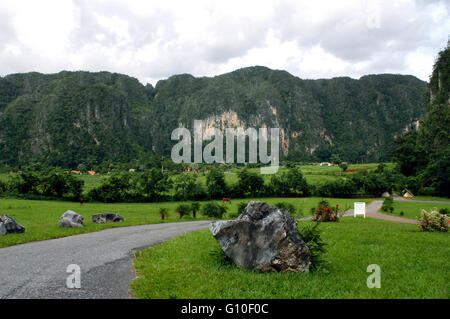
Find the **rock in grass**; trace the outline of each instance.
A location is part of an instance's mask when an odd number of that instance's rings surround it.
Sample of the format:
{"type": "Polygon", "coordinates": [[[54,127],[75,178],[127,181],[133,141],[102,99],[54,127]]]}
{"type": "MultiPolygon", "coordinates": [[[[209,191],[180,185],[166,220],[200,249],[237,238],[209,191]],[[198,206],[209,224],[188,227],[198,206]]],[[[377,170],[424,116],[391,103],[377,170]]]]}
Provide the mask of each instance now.
{"type": "Polygon", "coordinates": [[[5,214],[3,214],[0,218],[0,224],[4,226],[0,226],[0,235],[2,234],[15,233],[21,233],[25,232],[25,228],[11,217],[5,214]]]}
{"type": "Polygon", "coordinates": [[[244,211],[237,219],[230,221],[215,221],[210,224],[210,230],[212,234],[216,239],[227,256],[231,258],[235,264],[248,269],[256,269],[264,272],[271,271],[284,271],[307,272],[309,271],[311,255],[309,249],[297,231],[297,223],[293,217],[285,210],[280,209],[263,202],[256,202],[252,201],[247,206],[244,211]]]}
{"type": "Polygon", "coordinates": [[[124,219],[121,215],[114,213],[103,213],[99,214],[96,214],[92,216],[92,222],[95,223],[99,223],[118,222],[122,222],[125,220],[124,219]]]}
{"type": "Polygon", "coordinates": [[[83,227],[83,223],[84,217],[81,215],[71,210],[67,210],[61,217],[59,223],[60,227],[71,228],[76,228],[83,227]]]}

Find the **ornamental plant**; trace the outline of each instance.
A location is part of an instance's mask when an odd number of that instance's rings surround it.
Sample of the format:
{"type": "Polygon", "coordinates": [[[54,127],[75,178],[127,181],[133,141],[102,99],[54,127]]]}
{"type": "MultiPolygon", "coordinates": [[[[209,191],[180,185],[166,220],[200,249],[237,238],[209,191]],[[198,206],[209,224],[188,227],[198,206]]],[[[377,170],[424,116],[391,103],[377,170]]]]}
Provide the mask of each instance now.
{"type": "Polygon", "coordinates": [[[433,232],[437,231],[438,232],[448,232],[448,225],[450,222],[450,218],[446,215],[439,212],[437,208],[433,208],[428,212],[422,209],[421,214],[418,220],[419,222],[419,227],[421,231],[433,232]]]}
{"type": "Polygon", "coordinates": [[[323,200],[319,202],[318,206],[313,212],[313,220],[319,222],[335,222],[339,221],[340,216],[339,213],[339,204],[335,204],[337,205],[335,207],[331,207],[329,203],[327,201],[323,200]]]}

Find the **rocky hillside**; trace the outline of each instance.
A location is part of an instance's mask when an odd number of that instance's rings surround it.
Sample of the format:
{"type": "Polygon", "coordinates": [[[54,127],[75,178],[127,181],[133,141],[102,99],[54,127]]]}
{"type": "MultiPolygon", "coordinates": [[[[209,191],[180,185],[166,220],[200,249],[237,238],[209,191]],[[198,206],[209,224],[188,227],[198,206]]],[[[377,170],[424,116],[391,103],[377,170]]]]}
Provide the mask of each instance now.
{"type": "Polygon", "coordinates": [[[170,140],[171,130],[180,126],[192,128],[194,119],[204,119],[209,127],[280,127],[282,154],[290,160],[326,160],[335,153],[348,162],[389,160],[389,151],[395,137],[414,127],[423,114],[423,97],[427,90],[426,83],[412,76],[383,74],[365,76],[359,79],[341,78],[314,80],[303,80],[284,71],[277,71],[262,67],[249,67],[211,78],[204,77],[198,78],[186,74],[176,75],[158,82],[154,88],[150,85],[143,86],[138,80],[125,75],[109,73],[69,72],[48,75],[36,73],[15,74],[0,78],[0,163],[12,165],[29,164],[35,162],[73,168],[82,163],[88,166],[100,164],[106,161],[126,162],[152,154],[169,155],[174,142],[170,140]]]}

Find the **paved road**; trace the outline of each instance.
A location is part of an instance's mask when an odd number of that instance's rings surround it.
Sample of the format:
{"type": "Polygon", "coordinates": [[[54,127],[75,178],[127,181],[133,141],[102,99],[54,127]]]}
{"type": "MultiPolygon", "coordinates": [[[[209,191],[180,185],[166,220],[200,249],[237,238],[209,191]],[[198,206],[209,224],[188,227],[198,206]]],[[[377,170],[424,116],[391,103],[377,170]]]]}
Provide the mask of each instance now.
{"type": "Polygon", "coordinates": [[[197,221],[191,222],[170,223],[113,228],[91,233],[77,235],[63,238],[23,244],[0,249],[0,298],[130,298],[129,285],[135,276],[132,265],[132,258],[135,251],[164,242],[174,237],[193,231],[208,228],[210,221],[197,221]],[[81,269],[81,289],[67,289],[66,280],[69,275],[66,270],[69,264],[78,264],[81,269]]]}

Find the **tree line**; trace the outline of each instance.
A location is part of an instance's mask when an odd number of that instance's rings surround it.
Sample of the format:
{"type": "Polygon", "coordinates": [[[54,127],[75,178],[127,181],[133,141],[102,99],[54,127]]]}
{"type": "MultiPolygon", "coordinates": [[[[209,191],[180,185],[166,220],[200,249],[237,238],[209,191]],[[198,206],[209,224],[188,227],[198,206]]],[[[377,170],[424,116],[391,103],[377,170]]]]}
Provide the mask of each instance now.
{"type": "Polygon", "coordinates": [[[172,175],[159,169],[153,168],[143,172],[127,172],[113,173],[104,179],[100,185],[83,194],[84,181],[75,175],[59,171],[51,171],[44,174],[35,172],[27,171],[14,175],[7,181],[0,182],[0,190],[4,195],[22,197],[34,199],[57,199],[108,202],[143,202],[203,200],[221,199],[225,197],[231,198],[274,197],[305,197],[310,196],[347,198],[356,197],[379,197],[384,192],[400,191],[404,188],[413,188],[415,180],[407,177],[401,173],[399,168],[387,169],[386,165],[380,163],[375,170],[359,172],[317,185],[308,184],[299,167],[292,167],[275,174],[266,183],[261,175],[244,168],[237,173],[237,182],[232,184],[226,182],[224,170],[220,167],[213,167],[206,173],[206,183],[201,183],[198,178],[199,174],[191,173],[184,173],[172,175]]]}

